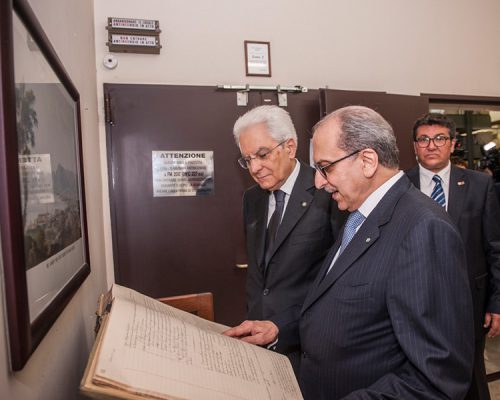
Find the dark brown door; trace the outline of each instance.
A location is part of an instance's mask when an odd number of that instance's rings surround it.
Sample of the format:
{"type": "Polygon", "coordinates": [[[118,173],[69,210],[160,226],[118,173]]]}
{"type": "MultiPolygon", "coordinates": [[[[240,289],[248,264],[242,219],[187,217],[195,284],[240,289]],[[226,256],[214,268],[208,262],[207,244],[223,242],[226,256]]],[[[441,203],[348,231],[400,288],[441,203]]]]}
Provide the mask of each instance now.
{"type": "Polygon", "coordinates": [[[336,109],[349,105],[360,105],[372,108],[381,114],[391,125],[395,133],[400,153],[400,168],[404,170],[410,168],[416,164],[415,156],[413,148],[412,131],[412,127],[415,120],[428,112],[429,108],[428,98],[424,96],[414,96],[390,94],[379,92],[347,91],[339,90],[321,89],[321,106],[322,116],[336,109]]]}
{"type": "MultiPolygon", "coordinates": [[[[228,325],[239,323],[245,317],[244,269],[237,268],[236,264],[246,264],[242,223],[242,197],[244,190],[254,183],[247,172],[238,166],[237,159],[240,155],[232,137],[232,128],[237,117],[256,105],[276,103],[276,93],[250,92],[248,107],[236,106],[236,92],[216,91],[214,87],[150,85],[105,84],[104,90],[107,107],[107,139],[115,276],[117,283],[134,289],[153,297],[160,297],[209,291],[214,293],[215,320],[228,325]],[[206,196],[164,197],[153,197],[152,168],[152,151],[214,151],[214,194],[206,196]]],[[[302,158],[308,162],[308,142],[310,129],[319,118],[319,91],[288,95],[288,108],[297,127],[302,158]]]]}

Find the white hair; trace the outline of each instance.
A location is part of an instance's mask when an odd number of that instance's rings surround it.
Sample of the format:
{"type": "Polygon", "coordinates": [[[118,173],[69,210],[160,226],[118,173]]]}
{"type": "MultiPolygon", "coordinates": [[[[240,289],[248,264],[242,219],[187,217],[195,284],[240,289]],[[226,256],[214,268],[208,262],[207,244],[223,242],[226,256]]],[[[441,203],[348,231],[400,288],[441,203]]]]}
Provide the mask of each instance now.
{"type": "Polygon", "coordinates": [[[289,139],[293,139],[297,144],[297,134],[289,113],[280,107],[272,105],[265,105],[256,107],[239,117],[234,126],[233,133],[236,143],[239,147],[239,140],[241,132],[253,125],[264,123],[271,137],[278,142],[282,142],[289,139]]]}

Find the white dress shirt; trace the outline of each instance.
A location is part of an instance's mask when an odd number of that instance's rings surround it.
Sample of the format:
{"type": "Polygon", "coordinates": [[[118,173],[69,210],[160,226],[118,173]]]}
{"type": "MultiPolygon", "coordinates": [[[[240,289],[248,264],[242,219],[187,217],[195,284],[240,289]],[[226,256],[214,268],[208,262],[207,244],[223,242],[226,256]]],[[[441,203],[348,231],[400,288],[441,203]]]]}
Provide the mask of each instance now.
{"type": "Polygon", "coordinates": [[[420,189],[423,193],[430,197],[434,188],[435,183],[432,179],[435,175],[439,175],[441,179],[442,183],[443,190],[445,195],[445,209],[448,210],[448,204],[450,181],[451,162],[443,169],[437,173],[431,171],[425,168],[419,163],[419,169],[420,189]]]}

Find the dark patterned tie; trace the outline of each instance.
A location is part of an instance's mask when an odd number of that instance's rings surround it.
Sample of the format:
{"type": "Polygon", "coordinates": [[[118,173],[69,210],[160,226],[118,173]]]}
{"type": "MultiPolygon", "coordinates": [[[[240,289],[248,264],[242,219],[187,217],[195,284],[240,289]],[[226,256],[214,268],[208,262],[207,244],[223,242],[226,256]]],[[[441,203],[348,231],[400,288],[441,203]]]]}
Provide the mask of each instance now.
{"type": "Polygon", "coordinates": [[[434,175],[432,179],[435,183],[435,185],[431,194],[431,198],[437,202],[437,203],[443,207],[445,207],[445,203],[446,204],[444,191],[442,185],[442,181],[439,175],[434,175]]]}
{"type": "Polygon", "coordinates": [[[276,204],[274,212],[272,215],[268,225],[266,236],[265,264],[267,265],[271,256],[275,240],[277,233],[282,217],[284,208],[285,200],[285,191],[277,190],[273,192],[275,198],[276,204]]]}

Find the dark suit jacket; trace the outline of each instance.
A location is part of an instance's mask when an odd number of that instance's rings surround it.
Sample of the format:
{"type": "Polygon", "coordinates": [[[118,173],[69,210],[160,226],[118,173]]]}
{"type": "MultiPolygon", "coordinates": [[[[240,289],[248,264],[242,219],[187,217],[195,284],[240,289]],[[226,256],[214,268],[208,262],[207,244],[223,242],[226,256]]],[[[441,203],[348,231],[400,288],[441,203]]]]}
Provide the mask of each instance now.
{"type": "MultiPolygon", "coordinates": [[[[487,174],[459,168],[451,165],[448,206],[448,214],[459,230],[465,247],[469,280],[473,299],[475,334],[478,339],[484,334],[483,330],[484,316],[486,311],[500,314],[500,208],[492,180],[487,174]]],[[[406,172],[415,187],[420,188],[419,165],[406,172]]]]}
{"type": "Polygon", "coordinates": [[[287,205],[276,239],[273,253],[267,266],[264,261],[265,238],[267,226],[269,193],[258,186],[254,186],[246,191],[244,198],[244,221],[248,258],[248,269],[246,285],[248,319],[267,319],[294,304],[302,304],[310,285],[315,278],[323,260],[334,241],[334,231],[344,223],[336,217],[339,212],[335,202],[331,201],[331,195],[323,190],[316,190],[314,186],[314,169],[301,162],[299,173],[287,205]]]}
{"type": "Polygon", "coordinates": [[[468,291],[462,241],[457,231],[442,208],[417,190],[404,175],[386,194],[365,221],[348,246],[336,261],[328,275],[324,276],[341,242],[337,240],[325,261],[297,317],[297,308],[288,310],[272,320],[280,327],[278,349],[282,349],[300,338],[303,354],[300,367],[299,382],[306,400],[337,399],[461,399],[467,390],[471,378],[473,345],[472,310],[470,297],[463,294],[468,291]]]}

